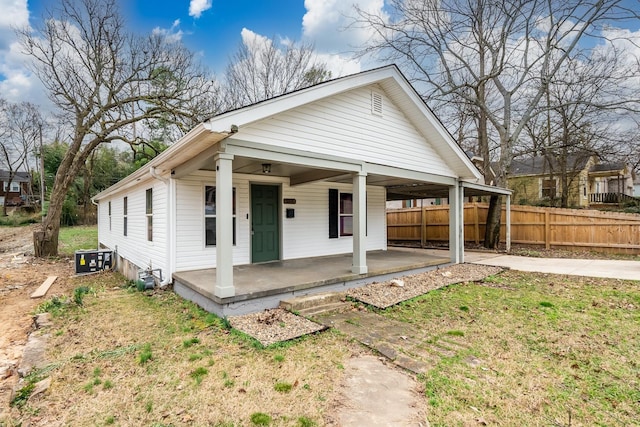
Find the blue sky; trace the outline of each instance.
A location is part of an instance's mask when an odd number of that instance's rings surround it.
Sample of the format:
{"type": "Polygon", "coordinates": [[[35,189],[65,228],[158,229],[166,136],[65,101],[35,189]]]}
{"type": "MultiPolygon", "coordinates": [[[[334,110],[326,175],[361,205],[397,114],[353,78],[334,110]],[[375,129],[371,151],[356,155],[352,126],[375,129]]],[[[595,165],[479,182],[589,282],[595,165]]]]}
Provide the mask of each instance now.
{"type": "Polygon", "coordinates": [[[275,0],[261,1],[241,0],[213,1],[210,9],[204,10],[198,18],[189,15],[189,1],[165,1],[160,8],[157,1],[149,0],[128,1],[123,7],[123,12],[134,26],[141,31],[151,31],[156,27],[171,29],[176,20],[180,21],[173,31],[182,31],[182,40],[188,47],[205,55],[206,62],[217,71],[223,69],[228,57],[237,49],[241,42],[241,32],[243,28],[267,37],[286,37],[293,40],[301,40],[302,19],[306,11],[303,0],[275,0]]]}
{"type": "MultiPolygon", "coordinates": [[[[349,21],[348,15],[353,15],[352,7],[354,3],[367,10],[378,11],[383,7],[384,0],[166,0],[119,0],[122,14],[131,30],[137,33],[160,31],[182,40],[184,44],[199,55],[203,63],[219,75],[224,71],[230,57],[245,40],[258,37],[270,38],[276,43],[287,40],[314,44],[320,60],[327,63],[335,77],[360,71],[364,67],[359,61],[352,59],[350,52],[370,35],[363,29],[343,30],[349,21]]],[[[0,0],[0,97],[13,102],[27,100],[47,106],[48,102],[41,85],[25,66],[26,59],[21,53],[11,26],[37,25],[41,20],[46,7],[57,4],[57,0],[0,0]]]]}
{"type": "MultiPolygon", "coordinates": [[[[218,75],[224,71],[230,55],[237,50],[240,44],[253,38],[268,38],[279,44],[282,40],[302,41],[314,45],[320,60],[325,62],[334,77],[361,71],[377,64],[363,64],[351,56],[357,46],[362,46],[371,35],[368,28],[355,28],[345,29],[354,14],[353,3],[372,13],[384,14],[384,0],[119,0],[122,14],[131,30],[137,33],[160,31],[177,38],[199,55],[202,61],[218,75]]],[[[59,0],[0,0],[0,97],[16,103],[25,99],[48,107],[48,101],[41,84],[26,66],[27,58],[21,54],[12,27],[38,24],[42,17],[44,7],[57,4],[59,0]]],[[[640,30],[633,34],[639,43],[631,47],[640,56],[640,30]]],[[[629,6],[639,8],[640,0],[624,0],[629,6]]],[[[630,23],[624,24],[632,31],[638,30],[637,21],[632,27],[630,23]]]]}

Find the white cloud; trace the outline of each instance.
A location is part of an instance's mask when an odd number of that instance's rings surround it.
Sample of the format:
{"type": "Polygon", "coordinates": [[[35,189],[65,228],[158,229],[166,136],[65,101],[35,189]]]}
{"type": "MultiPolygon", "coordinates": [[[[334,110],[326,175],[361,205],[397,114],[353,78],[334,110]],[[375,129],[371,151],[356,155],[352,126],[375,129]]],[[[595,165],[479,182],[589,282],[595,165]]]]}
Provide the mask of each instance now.
{"type": "Polygon", "coordinates": [[[336,54],[355,50],[361,47],[375,35],[369,26],[353,24],[354,18],[357,14],[355,8],[356,7],[368,13],[380,16],[385,20],[389,19],[383,9],[385,0],[355,0],[351,1],[337,0],[305,0],[305,7],[307,11],[303,17],[302,24],[303,37],[315,43],[317,51],[336,54]]]}
{"type": "Polygon", "coordinates": [[[39,79],[26,68],[30,58],[21,53],[21,48],[13,28],[23,28],[29,26],[29,12],[26,0],[0,0],[0,49],[0,97],[12,102],[28,101],[46,105],[50,107],[50,103],[46,97],[46,93],[39,79]]]}
{"type": "Polygon", "coordinates": [[[153,34],[165,37],[167,41],[172,42],[179,42],[182,38],[184,32],[178,28],[181,22],[178,18],[173,23],[171,27],[167,29],[165,28],[155,27],[152,31],[153,34]]]}
{"type": "Polygon", "coordinates": [[[211,0],[191,0],[189,8],[189,15],[195,18],[199,18],[203,12],[211,8],[212,4],[211,0]]]}

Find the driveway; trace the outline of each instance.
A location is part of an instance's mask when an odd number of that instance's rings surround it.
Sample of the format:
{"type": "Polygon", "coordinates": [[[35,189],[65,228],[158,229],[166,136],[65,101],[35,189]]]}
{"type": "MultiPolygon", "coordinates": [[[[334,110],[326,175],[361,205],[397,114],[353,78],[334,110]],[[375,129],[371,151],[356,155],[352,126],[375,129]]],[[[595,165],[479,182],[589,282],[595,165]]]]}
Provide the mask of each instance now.
{"type": "Polygon", "coordinates": [[[542,258],[528,257],[482,252],[465,251],[465,262],[479,264],[506,267],[514,270],[545,273],[573,275],[589,277],[610,278],[628,280],[640,280],[640,261],[584,259],[550,258],[542,258]]]}

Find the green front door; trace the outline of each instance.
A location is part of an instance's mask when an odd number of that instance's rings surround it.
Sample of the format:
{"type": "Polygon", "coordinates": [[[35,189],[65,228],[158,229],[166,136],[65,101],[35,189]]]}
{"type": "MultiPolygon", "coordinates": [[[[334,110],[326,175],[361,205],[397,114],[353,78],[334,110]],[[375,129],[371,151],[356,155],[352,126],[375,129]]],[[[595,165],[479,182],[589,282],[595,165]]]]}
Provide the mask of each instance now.
{"type": "Polygon", "coordinates": [[[252,228],[251,232],[252,238],[251,244],[252,252],[252,263],[256,263],[276,260],[280,260],[279,247],[279,187],[270,185],[251,185],[251,210],[252,228]]]}

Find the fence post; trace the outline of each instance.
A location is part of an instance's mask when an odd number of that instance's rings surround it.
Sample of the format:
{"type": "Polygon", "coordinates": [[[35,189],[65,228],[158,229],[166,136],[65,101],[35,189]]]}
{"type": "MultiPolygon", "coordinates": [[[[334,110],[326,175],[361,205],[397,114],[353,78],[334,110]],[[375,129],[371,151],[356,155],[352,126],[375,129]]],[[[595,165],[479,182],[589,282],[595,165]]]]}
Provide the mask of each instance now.
{"type": "Polygon", "coordinates": [[[420,210],[421,208],[420,223],[421,223],[420,228],[420,244],[421,248],[424,248],[426,239],[425,232],[425,221],[426,215],[425,208],[423,205],[423,199],[421,199],[421,205],[420,210]]]}
{"type": "Polygon", "coordinates": [[[477,202],[474,202],[473,206],[474,226],[475,244],[479,244],[479,238],[480,240],[479,233],[479,219],[478,206],[477,202]]]}
{"type": "Polygon", "coordinates": [[[544,222],[545,230],[545,249],[550,249],[550,214],[548,209],[546,209],[545,212],[545,218],[544,222]]]}

